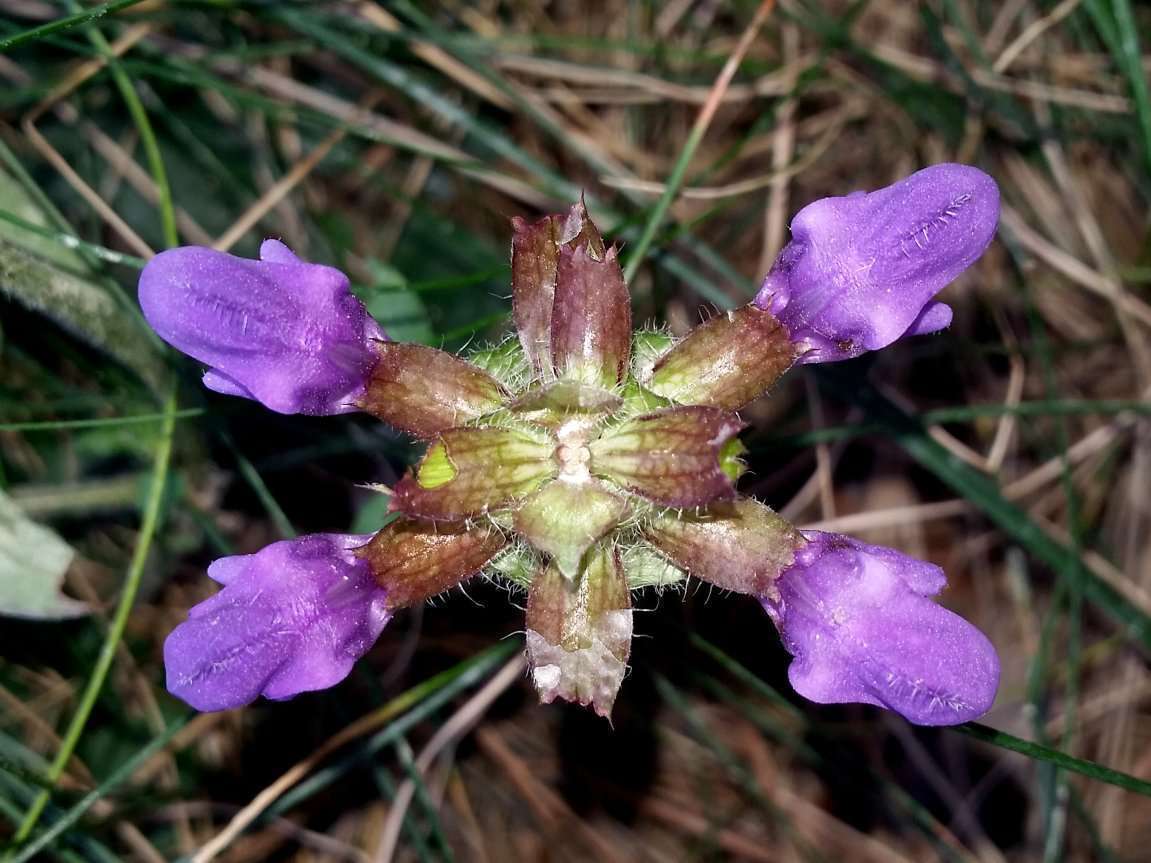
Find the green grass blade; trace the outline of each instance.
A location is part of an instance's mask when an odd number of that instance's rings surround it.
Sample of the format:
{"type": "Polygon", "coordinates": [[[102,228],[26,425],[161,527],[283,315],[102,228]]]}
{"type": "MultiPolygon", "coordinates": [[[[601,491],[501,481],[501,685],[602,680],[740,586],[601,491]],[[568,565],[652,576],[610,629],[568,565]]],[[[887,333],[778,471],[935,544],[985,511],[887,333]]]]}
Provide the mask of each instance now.
{"type": "Polygon", "coordinates": [[[38,40],[50,35],[92,22],[126,8],[143,2],[143,0],[114,0],[99,6],[90,8],[5,38],[0,39],[0,53],[25,42],[38,40]]]}
{"type": "MultiPolygon", "coordinates": [[[[64,735],[59,749],[49,768],[48,777],[54,784],[61,777],[83,733],[112,665],[136,597],[159,522],[170,464],[175,424],[176,399],[174,391],[168,398],[165,409],[166,416],[160,431],[160,439],[155,452],[152,477],[148,492],[139,534],[118,604],[107,634],[75,713],[64,735]]],[[[22,842],[30,836],[51,797],[51,789],[44,789],[37,796],[28,810],[14,837],[16,842],[22,842]]]]}
{"type": "Polygon", "coordinates": [[[21,849],[12,860],[12,863],[24,863],[35,859],[70,828],[99,801],[105,798],[130,777],[141,765],[166,746],[180,729],[184,727],[189,717],[186,716],[176,721],[120,766],[106,779],[69,809],[50,827],[21,849]]]}
{"type": "MultiPolygon", "coordinates": [[[[0,432],[24,432],[77,430],[159,423],[167,421],[169,415],[165,413],[149,413],[129,416],[92,418],[71,420],[50,420],[6,423],[0,423],[0,432]]],[[[188,408],[174,411],[171,416],[175,421],[202,416],[207,412],[202,408],[188,408]]]]}
{"type": "MultiPolygon", "coordinates": [[[[128,76],[118,58],[112,52],[110,44],[96,27],[89,27],[87,34],[94,47],[102,54],[140,135],[152,176],[157,188],[162,234],[166,246],[170,248],[179,245],[179,240],[170,185],[153,127],[132,81],[128,76]]],[[[73,2],[69,5],[78,9],[77,3],[73,2]]]]}
{"type": "MultiPolygon", "coordinates": [[[[870,419],[883,425],[892,441],[981,511],[1013,539],[1063,577],[1067,578],[1066,560],[1074,551],[1048,535],[1021,509],[1006,499],[992,480],[960,461],[927,434],[922,422],[908,414],[880,393],[856,372],[824,366],[819,369],[819,381],[844,401],[862,407],[870,419]]],[[[1084,596],[1147,648],[1151,650],[1151,618],[1090,572],[1085,572],[1083,580],[1084,596]]]]}
{"type": "Polygon", "coordinates": [[[1049,763],[1100,782],[1116,786],[1143,796],[1151,797],[1151,782],[1088,760],[1076,758],[1056,749],[1032,742],[978,723],[967,723],[962,725],[952,726],[953,730],[997,747],[1022,754],[1033,760],[1049,763]]]}

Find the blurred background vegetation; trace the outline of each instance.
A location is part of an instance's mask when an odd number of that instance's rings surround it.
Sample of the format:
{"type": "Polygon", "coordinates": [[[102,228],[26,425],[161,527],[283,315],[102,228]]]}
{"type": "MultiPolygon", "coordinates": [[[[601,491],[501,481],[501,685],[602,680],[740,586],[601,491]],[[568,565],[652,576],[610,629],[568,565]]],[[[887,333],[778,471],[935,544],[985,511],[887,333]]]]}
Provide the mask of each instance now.
{"type": "Polygon", "coordinates": [[[779,0],[337,2],[0,0],[0,614],[0,858],[14,860],[541,860],[973,861],[1146,860],[1151,833],[1151,690],[1151,237],[1147,212],[1151,191],[1150,9],[1127,0],[779,0]],[[452,348],[500,337],[509,317],[509,217],[559,211],[581,194],[630,267],[636,316],[683,331],[706,315],[746,302],[787,237],[788,218],[813,198],[883,185],[923,165],[948,160],[977,164],[999,180],[1004,206],[999,241],[944,297],[957,311],[952,329],[835,368],[798,370],[750,410],[748,489],[801,524],[851,533],[941,563],[951,579],[943,600],[987,631],[1003,656],[1003,687],[985,728],[924,730],[870,708],[818,708],[792,695],[775,631],[753,600],[698,592],[641,597],[630,673],[609,724],[576,707],[539,707],[516,662],[523,613],[497,588],[480,582],[399,616],[349,679],[331,691],[222,714],[192,716],[164,691],[161,642],[190,606],[213,593],[206,563],[303,531],[375,531],[387,502],[363,484],[393,482],[417,454],[411,443],[366,417],[288,418],[201,389],[196,365],[166,349],[144,328],[134,296],[138,270],[153,251],[175,243],[215,245],[251,257],[264,236],[281,237],[305,258],[341,267],[392,337],[452,348]]]}

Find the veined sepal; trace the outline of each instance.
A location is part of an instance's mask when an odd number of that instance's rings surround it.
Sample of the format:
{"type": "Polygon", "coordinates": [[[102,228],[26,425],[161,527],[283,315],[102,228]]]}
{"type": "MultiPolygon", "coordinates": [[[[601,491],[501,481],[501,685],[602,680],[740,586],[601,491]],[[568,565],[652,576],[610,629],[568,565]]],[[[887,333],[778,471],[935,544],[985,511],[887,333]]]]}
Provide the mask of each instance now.
{"type": "Polygon", "coordinates": [[[627,509],[627,501],[594,479],[572,482],[561,477],[547,484],[524,502],[514,513],[514,528],[536,548],[551,556],[562,574],[570,578],[577,576],[583,555],[594,543],[617,525],[627,509]]]}
{"type": "Polygon", "coordinates": [[[600,387],[613,387],[624,381],[629,368],[631,333],[630,299],[614,246],[598,257],[590,244],[563,246],[559,254],[551,331],[551,350],[554,369],[558,377],[600,387]]]}
{"type": "Polygon", "coordinates": [[[617,548],[602,542],[587,553],[583,569],[576,578],[566,578],[556,566],[548,566],[534,578],[529,592],[527,608],[526,640],[532,678],[542,702],[549,703],[558,698],[592,707],[602,717],[608,718],[626,670],[632,634],[630,595],[617,548]]]}
{"type": "Polygon", "coordinates": [[[528,389],[509,407],[527,420],[546,427],[556,427],[575,415],[591,418],[607,416],[618,409],[622,403],[622,398],[614,392],[601,387],[572,380],[559,380],[528,389]]]}
{"type": "Polygon", "coordinates": [[[796,528],[765,505],[749,497],[735,500],[716,502],[699,513],[684,512],[653,516],[644,523],[643,532],[645,539],[676,566],[692,576],[721,588],[760,597],[776,595],[775,582],[783,571],[794,562],[796,551],[805,542],[796,528]]]}
{"type": "Polygon", "coordinates": [[[738,409],[766,392],[797,360],[797,349],[791,342],[788,332],[770,313],[753,305],[717,315],[699,326],[656,362],[649,378],[640,380],[652,391],[679,404],[704,405],[732,410],[738,409]]]}
{"type": "Polygon", "coordinates": [[[556,474],[555,445],[544,436],[517,429],[494,427],[473,428],[463,427],[445,431],[431,443],[423,459],[395,487],[391,507],[407,515],[421,518],[454,520],[478,516],[505,506],[530,494],[556,474]]]}
{"type": "Polygon", "coordinates": [[[367,562],[374,580],[385,590],[388,609],[415,604],[452,588],[479,571],[505,546],[507,540],[501,532],[489,526],[472,526],[428,523],[400,517],[376,533],[367,544],[356,550],[356,555],[367,562]]]}
{"type": "Polygon", "coordinates": [[[589,218],[581,200],[565,214],[549,215],[534,223],[518,218],[512,219],[513,233],[511,262],[514,321],[527,359],[538,375],[546,380],[553,376],[552,353],[552,326],[560,252],[562,248],[588,247],[594,258],[602,259],[606,250],[599,232],[589,218]]]}
{"type": "Polygon", "coordinates": [[[592,474],[608,479],[631,492],[659,505],[678,508],[703,506],[716,500],[735,496],[735,482],[743,468],[738,456],[744,450],[735,435],[745,426],[735,413],[709,407],[691,406],[663,409],[625,421],[589,444],[592,474]]]}
{"type": "Polygon", "coordinates": [[[428,439],[447,429],[463,425],[499,408],[506,395],[497,380],[476,366],[445,352],[421,345],[395,342],[378,342],[376,348],[379,358],[370,375],[362,402],[363,409],[393,426],[420,438],[428,439]]]}

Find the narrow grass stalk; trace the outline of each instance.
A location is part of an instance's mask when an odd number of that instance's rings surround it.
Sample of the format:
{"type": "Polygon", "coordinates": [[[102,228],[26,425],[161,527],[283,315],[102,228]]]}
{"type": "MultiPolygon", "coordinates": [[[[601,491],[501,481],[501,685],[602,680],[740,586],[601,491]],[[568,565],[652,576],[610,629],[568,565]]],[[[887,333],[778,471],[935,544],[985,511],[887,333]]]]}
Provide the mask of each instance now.
{"type": "Polygon", "coordinates": [[[631,251],[624,267],[624,281],[630,284],[641,266],[666,214],[683,184],[689,166],[733,77],[752,42],[774,7],[774,0],[763,0],[732,54],[718,76],[707,101],[703,105],[666,183],[664,191],[651,213],[640,237],[631,251]]]}
{"type": "Polygon", "coordinates": [[[112,51],[109,43],[100,31],[93,27],[88,30],[88,37],[92,43],[106,58],[108,67],[137,128],[153,179],[157,187],[162,232],[166,246],[173,247],[179,244],[174,208],[169,181],[153,128],[133,83],[112,51]]]}
{"type": "Polygon", "coordinates": [[[17,853],[11,863],[23,863],[36,859],[36,855],[48,848],[52,843],[71,827],[96,803],[107,796],[130,777],[138,768],[170,742],[177,732],[186,724],[188,717],[183,717],[175,722],[115,770],[111,775],[64,813],[55,823],[17,853]]]}
{"type": "Polygon", "coordinates": [[[1143,143],[1143,152],[1147,169],[1151,171],[1151,91],[1149,87],[1139,40],[1139,30],[1129,0],[1112,0],[1111,4],[1117,29],[1117,48],[1124,72],[1128,78],[1143,143]]]}
{"type": "Polygon", "coordinates": [[[230,435],[222,432],[221,436],[236,460],[239,471],[255,493],[283,539],[294,539],[299,535],[291,521],[282,508],[253,464],[236,446],[230,435]]]}
{"type": "MultiPolygon", "coordinates": [[[[166,422],[170,415],[163,412],[116,417],[104,417],[69,420],[54,420],[0,423],[0,432],[22,432],[76,430],[158,423],[166,422]]],[[[176,420],[198,417],[206,414],[203,408],[188,408],[175,411],[171,416],[176,420]]]]}
{"type": "Polygon", "coordinates": [[[27,221],[12,213],[0,209],[0,220],[23,230],[53,241],[65,248],[88,252],[99,260],[114,264],[120,264],[138,269],[142,269],[146,262],[144,259],[82,240],[72,234],[43,227],[27,221]]]}
{"type": "MultiPolygon", "coordinates": [[[[165,405],[165,416],[153,464],[153,470],[139,535],[117,607],[101,649],[75,713],[64,735],[59,749],[48,770],[47,778],[54,785],[61,777],[79,741],[109,673],[136,597],[159,522],[171,457],[176,413],[176,398],[174,388],[165,405]]],[[[32,833],[51,797],[52,787],[40,790],[18,827],[14,840],[17,844],[26,840],[32,833]]],[[[11,852],[3,859],[12,860],[11,852]]]]}
{"type": "Polygon", "coordinates": [[[1116,786],[1147,797],[1151,797],[1151,782],[1088,760],[1080,759],[1053,748],[1019,738],[1008,733],[977,723],[967,723],[962,725],[952,726],[953,730],[1003,749],[1015,752],[1037,761],[1045,762],[1100,782],[1116,786]]]}
{"type": "Polygon", "coordinates": [[[0,53],[25,42],[38,40],[50,35],[92,22],[126,8],[143,2],[143,0],[112,0],[99,6],[77,12],[69,16],[55,20],[0,40],[0,53]]]}

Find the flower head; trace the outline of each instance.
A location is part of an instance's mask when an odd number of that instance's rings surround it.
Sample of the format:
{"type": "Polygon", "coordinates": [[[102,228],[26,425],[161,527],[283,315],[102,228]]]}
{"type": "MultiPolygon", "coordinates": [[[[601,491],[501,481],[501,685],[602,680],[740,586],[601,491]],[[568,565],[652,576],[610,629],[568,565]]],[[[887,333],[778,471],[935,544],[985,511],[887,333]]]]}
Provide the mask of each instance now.
{"type": "Polygon", "coordinates": [[[245,705],[261,695],[279,701],[306,691],[328,688],[344,679],[355,662],[369,650],[390,618],[385,591],[373,578],[369,566],[353,552],[371,538],[366,536],[323,534],[274,543],[255,554],[219,558],[209,568],[208,575],[224,586],[222,591],[191,609],[188,618],[168,636],[164,648],[169,690],[199,710],[219,710],[245,705]]]}
{"type": "Polygon", "coordinates": [[[922,170],[881,190],[818,200],[802,209],[791,223],[792,240],[779,255],[754,302],[777,317],[801,349],[800,363],[816,363],[846,359],[887,346],[903,336],[929,333],[945,328],[953,319],[950,307],[932,298],[982,255],[994,236],[998,222],[999,196],[995,181],[977,168],[955,164],[940,164],[922,170]]]}
{"type": "Polygon", "coordinates": [[[255,399],[276,412],[327,415],[358,410],[367,377],[377,361],[373,343],[386,337],[350,290],[347,277],[336,268],[303,262],[280,242],[269,239],[262,244],[258,262],[206,248],[184,247],[162,252],[150,261],[140,276],[139,297],[145,317],[159,335],[181,351],[211,366],[202,379],[206,387],[221,393],[255,399]]]}
{"type": "Polygon", "coordinates": [[[800,695],[823,704],[862,702],[890,709],[921,725],[954,725],[983,715],[991,706],[997,689],[1000,669],[997,654],[985,635],[961,617],[930,600],[947,583],[942,569],[885,547],[869,545],[842,535],[807,531],[807,543],[797,552],[795,562],[777,579],[775,596],[762,598],[763,605],[779,629],[788,651],[795,657],[789,669],[789,681],[800,695]]]}
{"type": "MultiPolygon", "coordinates": [[[[394,519],[371,537],[319,536],[275,544],[254,555],[217,561],[208,572],[226,588],[194,610],[165,645],[171,691],[200,709],[220,709],[333,685],[368,648],[395,609],[421,602],[481,572],[526,593],[526,649],[540,700],[568,699],[608,717],[626,672],[633,629],[632,592],[701,580],[727,591],[763,598],[797,659],[792,669],[798,690],[818,700],[858,700],[888,706],[919,722],[936,723],[984,710],[994,692],[994,652],[976,631],[926,598],[943,584],[940,571],[894,552],[802,534],[763,504],[740,495],[742,407],[765,393],[797,360],[811,360],[825,323],[849,321],[856,297],[842,309],[842,284],[832,283],[822,298],[804,293],[815,273],[839,274],[845,260],[886,238],[871,202],[862,206],[874,236],[858,247],[834,246],[840,263],[815,266],[827,253],[820,221],[800,214],[794,242],[774,274],[777,291],[766,301],[716,316],[679,341],[660,329],[631,333],[630,301],[615,249],[605,244],[582,204],[535,222],[513,220],[512,308],[519,336],[460,358],[426,346],[385,342],[335,269],[301,263],[279,243],[265,242],[259,263],[203,249],[181,249],[159,255],[141,276],[141,299],[152,325],[175,346],[212,365],[206,385],[259,399],[276,410],[331,414],[356,406],[427,444],[423,457],[390,489],[394,519]],[[934,648],[944,641],[971,663],[963,669],[934,648]]],[[[903,196],[944,214],[926,227],[911,263],[885,259],[875,272],[904,279],[924,302],[958,270],[951,258],[968,256],[973,246],[951,230],[986,201],[927,193],[913,177],[903,196]]],[[[869,319],[851,332],[860,345],[876,346],[868,333],[913,327],[910,300],[890,301],[907,323],[869,319]]],[[[848,198],[843,212],[854,212],[860,199],[848,198]]]]}

